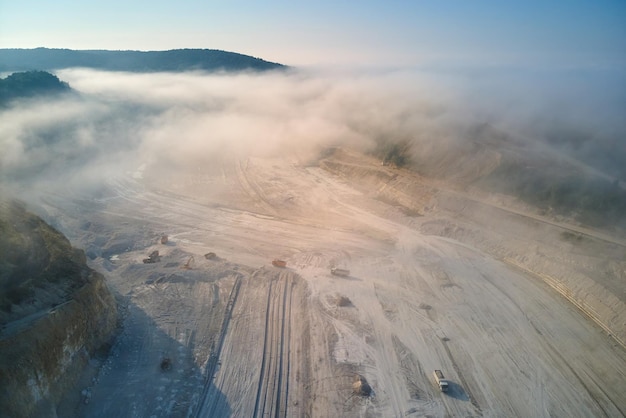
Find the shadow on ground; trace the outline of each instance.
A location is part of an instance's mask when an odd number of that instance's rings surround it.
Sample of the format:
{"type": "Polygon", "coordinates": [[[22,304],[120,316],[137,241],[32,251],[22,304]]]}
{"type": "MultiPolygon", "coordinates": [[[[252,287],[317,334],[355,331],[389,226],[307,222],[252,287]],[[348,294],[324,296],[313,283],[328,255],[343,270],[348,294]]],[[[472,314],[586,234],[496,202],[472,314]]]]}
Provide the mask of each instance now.
{"type": "Polygon", "coordinates": [[[130,303],[124,308],[123,326],[107,356],[93,359],[85,372],[82,385],[59,406],[58,416],[99,418],[112,417],[196,417],[209,416],[198,412],[206,397],[210,396],[206,403],[210,403],[210,417],[231,417],[231,408],[225,396],[211,384],[212,376],[206,377],[194,358],[194,335],[181,335],[174,338],[166,333],[137,305],[130,303]]]}
{"type": "Polygon", "coordinates": [[[462,386],[454,382],[450,381],[448,381],[449,385],[449,388],[447,392],[445,392],[446,395],[459,400],[466,401],[470,401],[470,399],[468,395],[464,390],[462,386]]]}

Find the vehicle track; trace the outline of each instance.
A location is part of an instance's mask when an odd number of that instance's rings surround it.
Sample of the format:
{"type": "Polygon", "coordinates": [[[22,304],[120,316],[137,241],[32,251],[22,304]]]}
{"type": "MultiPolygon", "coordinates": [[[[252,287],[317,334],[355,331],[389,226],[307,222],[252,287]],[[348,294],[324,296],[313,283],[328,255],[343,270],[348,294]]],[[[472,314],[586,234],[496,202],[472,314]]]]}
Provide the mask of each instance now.
{"type": "Polygon", "coordinates": [[[197,418],[205,416],[208,417],[213,416],[212,411],[215,406],[211,399],[207,399],[209,391],[218,363],[220,355],[234,307],[238,296],[241,284],[241,276],[238,275],[236,278],[230,293],[228,301],[225,309],[224,316],[219,336],[215,344],[211,349],[205,370],[204,385],[200,398],[198,408],[194,415],[197,418]]]}
{"type": "Polygon", "coordinates": [[[249,160],[246,161],[245,168],[242,161],[240,159],[235,165],[238,180],[240,185],[247,195],[258,203],[262,208],[266,210],[272,215],[277,215],[277,211],[265,196],[261,187],[252,181],[247,174],[249,160]]]}
{"type": "Polygon", "coordinates": [[[291,318],[292,290],[293,282],[288,272],[283,272],[269,285],[265,322],[265,329],[263,353],[261,369],[257,391],[253,417],[288,417],[287,413],[289,389],[291,318]]]}
{"type": "Polygon", "coordinates": [[[605,406],[606,400],[610,402],[614,408],[623,413],[619,407],[601,388],[593,379],[590,383],[586,383],[591,379],[586,379],[578,372],[572,366],[550,342],[544,340],[544,345],[548,350],[549,355],[553,357],[557,362],[562,364],[565,369],[569,370],[579,383],[585,390],[591,399],[599,409],[603,412],[605,417],[610,417],[613,415],[605,406]],[[602,399],[602,394],[606,399],[602,399]]]}
{"type": "Polygon", "coordinates": [[[442,339],[441,341],[446,352],[452,364],[453,368],[458,376],[464,390],[468,396],[471,403],[476,409],[479,416],[483,416],[482,410],[475,397],[471,391],[470,386],[464,376],[458,364],[453,356],[448,344],[447,340],[442,339]]]}

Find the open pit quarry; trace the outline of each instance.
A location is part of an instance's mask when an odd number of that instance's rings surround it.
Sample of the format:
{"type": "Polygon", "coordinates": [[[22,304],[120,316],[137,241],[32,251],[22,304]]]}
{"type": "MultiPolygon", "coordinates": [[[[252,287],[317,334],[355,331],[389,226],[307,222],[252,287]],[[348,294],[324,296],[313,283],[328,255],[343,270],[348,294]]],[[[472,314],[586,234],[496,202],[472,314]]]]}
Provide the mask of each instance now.
{"type": "Polygon", "coordinates": [[[75,417],[478,417],[614,417],[626,415],[626,241],[621,237],[544,217],[513,199],[426,179],[410,171],[381,165],[381,161],[346,149],[334,149],[313,160],[298,157],[226,159],[182,171],[147,165],[109,180],[97,193],[44,194],[35,210],[86,253],[90,266],[102,273],[119,300],[121,323],[116,339],[106,356],[92,357],[74,388],[57,405],[58,416],[75,417]],[[438,368],[449,382],[449,391],[442,393],[432,375],[438,368]],[[285,260],[286,268],[272,265],[273,259],[285,260]],[[330,274],[333,267],[347,274],[330,274]]]}

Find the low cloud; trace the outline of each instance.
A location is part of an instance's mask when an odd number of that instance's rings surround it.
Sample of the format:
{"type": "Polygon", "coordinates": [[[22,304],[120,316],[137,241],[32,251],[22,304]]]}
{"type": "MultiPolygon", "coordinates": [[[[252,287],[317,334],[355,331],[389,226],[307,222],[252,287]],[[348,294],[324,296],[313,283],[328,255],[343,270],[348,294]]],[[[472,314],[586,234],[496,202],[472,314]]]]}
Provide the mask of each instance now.
{"type": "Polygon", "coordinates": [[[155,74],[112,73],[80,69],[58,71],[59,79],[69,83],[80,94],[59,99],[20,102],[0,112],[0,171],[4,185],[15,189],[36,188],[49,190],[70,185],[88,187],[114,176],[132,172],[142,165],[170,167],[174,170],[194,169],[222,158],[264,157],[293,154],[304,158],[330,146],[349,146],[370,152],[386,142],[410,144],[410,155],[417,167],[433,158],[443,164],[458,164],[459,158],[472,156],[471,152],[485,135],[484,125],[491,127],[483,147],[498,150],[495,140],[511,141],[518,148],[546,147],[580,160],[587,156],[597,169],[603,168],[608,176],[626,176],[619,164],[620,154],[609,155],[612,148],[625,149],[626,127],[621,115],[626,101],[622,74],[570,74],[491,71],[404,71],[335,73],[302,71],[256,74],[159,73],[155,74]]]}

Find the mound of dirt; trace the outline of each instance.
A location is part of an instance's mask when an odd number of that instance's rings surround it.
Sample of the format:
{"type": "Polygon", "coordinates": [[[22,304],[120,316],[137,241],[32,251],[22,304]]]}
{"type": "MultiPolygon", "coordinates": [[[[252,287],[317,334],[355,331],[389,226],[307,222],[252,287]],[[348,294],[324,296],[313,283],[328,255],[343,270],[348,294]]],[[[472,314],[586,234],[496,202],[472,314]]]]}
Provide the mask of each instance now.
{"type": "Polygon", "coordinates": [[[360,375],[356,375],[355,380],[352,386],[353,388],[353,393],[356,395],[365,397],[370,396],[372,392],[372,388],[364,377],[360,375]]]}
{"type": "Polygon", "coordinates": [[[342,307],[347,307],[352,306],[352,302],[348,297],[344,296],[338,296],[336,302],[337,306],[342,307]]]}

